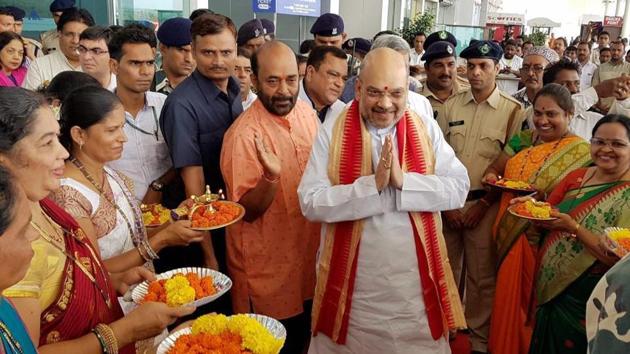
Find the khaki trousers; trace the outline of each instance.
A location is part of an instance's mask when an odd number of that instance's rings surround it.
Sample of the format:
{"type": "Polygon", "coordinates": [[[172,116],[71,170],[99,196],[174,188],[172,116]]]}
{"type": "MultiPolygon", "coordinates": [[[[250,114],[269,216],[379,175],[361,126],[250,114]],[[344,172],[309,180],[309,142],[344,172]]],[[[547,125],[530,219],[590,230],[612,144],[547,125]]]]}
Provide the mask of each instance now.
{"type": "MultiPolygon", "coordinates": [[[[452,230],[445,224],[444,229],[444,234],[448,251],[448,255],[455,279],[460,289],[465,288],[465,295],[462,300],[465,305],[465,316],[470,332],[470,340],[474,351],[486,352],[490,325],[490,321],[496,282],[496,254],[492,236],[492,227],[498,211],[498,203],[494,203],[483,216],[476,228],[470,229],[452,230]],[[465,266],[465,282],[462,278],[462,274],[465,266]]],[[[468,210],[476,201],[466,202],[462,212],[468,210]]]]}

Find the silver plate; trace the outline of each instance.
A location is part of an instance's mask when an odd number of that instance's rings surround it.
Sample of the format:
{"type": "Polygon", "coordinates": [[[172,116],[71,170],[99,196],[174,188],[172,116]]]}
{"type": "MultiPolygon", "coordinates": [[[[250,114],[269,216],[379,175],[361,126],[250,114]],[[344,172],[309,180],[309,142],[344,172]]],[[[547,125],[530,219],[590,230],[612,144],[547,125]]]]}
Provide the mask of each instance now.
{"type": "MultiPolygon", "coordinates": [[[[284,341],[286,338],[286,330],[282,324],[278,321],[270,317],[262,315],[256,314],[248,314],[246,315],[255,319],[259,322],[277,339],[284,341]]],[[[157,354],[166,354],[174,347],[175,343],[180,336],[188,334],[191,334],[192,330],[190,327],[186,327],[171,334],[160,343],[157,350],[157,354]]]]}
{"type": "MultiPolygon", "coordinates": [[[[215,288],[216,287],[217,291],[214,295],[202,298],[185,305],[197,307],[207,304],[217,299],[226,293],[232,286],[232,280],[224,274],[214,270],[206,268],[194,267],[185,267],[176,269],[162,273],[156,276],[157,280],[168,279],[175,275],[180,273],[182,274],[193,273],[197,274],[200,278],[210,276],[212,277],[215,288]]],[[[134,288],[132,292],[132,300],[137,304],[141,304],[148,291],[149,283],[148,281],[144,281],[134,288]]]]}

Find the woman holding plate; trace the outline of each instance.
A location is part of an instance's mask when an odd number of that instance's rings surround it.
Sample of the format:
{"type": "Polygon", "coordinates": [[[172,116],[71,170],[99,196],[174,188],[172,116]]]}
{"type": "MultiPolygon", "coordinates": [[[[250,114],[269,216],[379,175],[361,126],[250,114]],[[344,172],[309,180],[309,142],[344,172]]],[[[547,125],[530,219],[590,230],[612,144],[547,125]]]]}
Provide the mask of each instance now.
{"type": "Polygon", "coordinates": [[[64,178],[61,179],[61,186],[53,195],[53,199],[75,218],[90,240],[99,246],[100,253],[107,269],[111,272],[120,272],[146,263],[152,270],[152,261],[157,258],[157,253],[162,249],[169,246],[183,246],[203,240],[204,233],[189,229],[190,221],[176,221],[149,237],[143,223],[142,214],[134,196],[132,182],[124,175],[106,166],[107,163],[120,158],[124,144],[127,140],[123,128],[125,121],[125,110],[116,95],[101,87],[89,86],[73,92],[66,98],[61,109],[61,142],[71,154],[65,165],[64,178]]]}
{"type": "MultiPolygon", "coordinates": [[[[536,277],[536,309],[535,326],[530,347],[530,353],[550,354],[561,353],[585,353],[587,349],[585,318],[587,300],[597,283],[609,267],[620,259],[605,246],[604,235],[606,227],[630,228],[630,118],[618,115],[606,115],[595,125],[591,142],[591,155],[596,167],[577,169],[566,176],[554,189],[546,201],[556,208],[550,214],[557,220],[535,222],[536,229],[545,231],[541,235],[536,277]]],[[[516,198],[512,203],[521,202],[528,197],[516,198]]]]}
{"type": "MultiPolygon", "coordinates": [[[[65,159],[69,156],[58,140],[59,126],[52,111],[41,95],[21,88],[0,88],[0,165],[8,169],[25,192],[32,215],[31,226],[39,235],[39,239],[32,242],[34,256],[24,278],[3,292],[3,296],[10,299],[25,324],[32,341],[42,354],[67,353],[98,354],[105,352],[134,353],[134,342],[156,335],[177,318],[191,313],[195,309],[190,307],[171,308],[161,303],[145,303],[124,318],[116,297],[118,293],[126,293],[129,284],[151,276],[146,269],[138,267],[124,274],[110,274],[105,268],[97,250],[75,220],[47,196],[59,188],[59,180],[63,175],[65,159]]],[[[12,257],[3,267],[14,262],[12,257]]]]}
{"type": "MultiPolygon", "coordinates": [[[[570,92],[565,88],[556,84],[549,84],[538,92],[533,102],[534,110],[534,130],[526,130],[514,136],[499,157],[486,171],[484,181],[491,184],[496,182],[502,174],[505,180],[526,182],[542,194],[550,192],[562,178],[575,169],[589,165],[591,160],[589,144],[581,138],[572,134],[569,130],[569,123],[574,111],[573,103],[570,92]]],[[[493,231],[499,264],[489,339],[489,350],[497,354],[528,353],[532,327],[526,323],[534,281],[536,246],[530,243],[525,233],[528,222],[507,212],[509,201],[517,195],[505,190],[502,194],[499,210],[493,231]]]]}

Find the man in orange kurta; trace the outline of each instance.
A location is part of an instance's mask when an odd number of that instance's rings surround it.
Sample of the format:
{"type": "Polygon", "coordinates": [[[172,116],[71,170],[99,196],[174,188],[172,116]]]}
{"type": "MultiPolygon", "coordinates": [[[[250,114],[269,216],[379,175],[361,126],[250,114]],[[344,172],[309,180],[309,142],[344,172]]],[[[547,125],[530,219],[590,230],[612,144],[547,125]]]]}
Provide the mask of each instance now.
{"type": "Polygon", "coordinates": [[[310,335],[310,301],[313,297],[316,276],[315,271],[316,254],[319,246],[319,224],[309,222],[302,215],[298,201],[297,188],[308,161],[310,152],[320,123],[312,107],[298,99],[299,79],[296,59],[290,48],[279,42],[269,42],[252,57],[253,82],[257,85],[258,98],[249,109],[239,116],[225,135],[221,155],[221,169],[228,191],[229,199],[241,203],[246,209],[244,220],[228,228],[227,239],[228,271],[234,282],[232,290],[233,306],[236,313],[255,312],[279,319],[287,328],[288,335],[283,352],[300,354],[310,335]]]}

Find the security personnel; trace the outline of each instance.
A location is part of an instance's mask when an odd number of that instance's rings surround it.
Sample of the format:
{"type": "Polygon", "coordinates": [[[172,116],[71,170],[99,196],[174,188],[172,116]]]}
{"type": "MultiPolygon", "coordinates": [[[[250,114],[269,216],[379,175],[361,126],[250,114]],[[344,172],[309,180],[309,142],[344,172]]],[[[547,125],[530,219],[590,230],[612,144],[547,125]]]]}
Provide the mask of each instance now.
{"type": "MultiPolygon", "coordinates": [[[[448,42],[452,44],[454,48],[457,48],[457,40],[453,34],[445,30],[441,30],[433,33],[428,36],[423,44],[423,48],[426,52],[431,45],[436,42],[440,41],[444,41],[448,42]]],[[[465,87],[469,87],[470,86],[466,77],[465,73],[466,69],[465,66],[461,66],[457,68],[458,75],[455,76],[455,80],[461,85],[465,87]]],[[[459,66],[459,61],[456,56],[456,66],[459,66]]],[[[460,61],[464,61],[463,59],[460,61]]]]}
{"type": "Polygon", "coordinates": [[[356,38],[352,38],[347,40],[343,43],[342,48],[346,53],[349,57],[348,65],[349,69],[348,72],[349,76],[357,75],[358,73],[361,62],[365,56],[371,48],[371,43],[369,40],[362,38],[358,37],[356,38]]]}
{"type": "Polygon", "coordinates": [[[261,20],[257,19],[253,19],[244,23],[239,29],[237,36],[237,43],[238,47],[244,48],[249,51],[252,56],[265,42],[264,29],[261,20]]]}
{"type": "Polygon", "coordinates": [[[424,65],[427,78],[422,90],[420,93],[429,100],[433,109],[433,115],[436,119],[443,115],[444,102],[450,97],[470,88],[467,82],[463,83],[457,80],[457,68],[456,63],[455,48],[452,43],[445,41],[437,41],[430,45],[425,51],[421,59],[424,61],[424,65]]]}
{"type": "MultiPolygon", "coordinates": [[[[33,60],[37,57],[43,56],[42,45],[37,41],[33,39],[22,36],[25,45],[26,45],[26,53],[29,59],[33,60]]],[[[14,32],[20,35],[22,35],[23,27],[23,22],[25,15],[25,11],[20,8],[12,6],[8,6],[3,9],[9,11],[13,15],[14,19],[14,32]]]]}
{"type": "Polygon", "coordinates": [[[312,26],[310,31],[314,36],[315,44],[316,46],[323,45],[329,45],[341,48],[347,36],[347,35],[344,31],[344,21],[339,15],[331,13],[325,13],[319,17],[312,26]]]}
{"type": "Polygon", "coordinates": [[[262,18],[260,20],[262,24],[263,28],[264,37],[265,41],[270,41],[274,39],[275,39],[275,26],[274,22],[268,19],[262,18]]]}
{"type": "Polygon", "coordinates": [[[501,47],[490,41],[477,41],[462,51],[461,57],[467,59],[467,75],[471,88],[454,95],[445,102],[443,115],[438,115],[438,122],[447,140],[454,150],[456,155],[467,168],[471,184],[471,188],[464,208],[443,213],[444,225],[444,234],[452,267],[456,280],[461,281],[465,269],[466,275],[466,320],[470,329],[470,335],[473,351],[486,352],[490,318],[495,287],[496,258],[492,241],[492,228],[498,209],[493,196],[486,193],[481,182],[483,172],[497,158],[507,142],[520,129],[523,113],[520,103],[497,88],[495,78],[499,70],[498,63],[503,53],[501,47]]]}
{"type": "MultiPolygon", "coordinates": [[[[40,34],[40,40],[44,54],[49,54],[59,49],[59,34],[56,28],[40,34]]],[[[69,9],[75,7],[75,0],[54,0],[51,4],[49,8],[53,18],[56,25],[60,17],[64,10],[69,9]]]]}
{"type": "Polygon", "coordinates": [[[159,46],[162,57],[162,68],[155,74],[156,91],[166,95],[170,94],[178,85],[190,75],[195,68],[195,62],[192,55],[192,38],[190,32],[192,21],[187,18],[180,17],[176,17],[164,21],[157,31],[157,37],[160,43],[159,46]]]}

